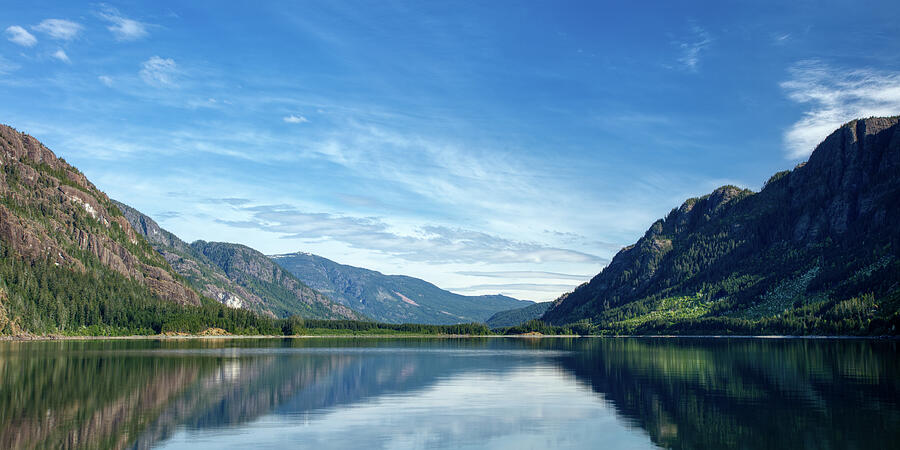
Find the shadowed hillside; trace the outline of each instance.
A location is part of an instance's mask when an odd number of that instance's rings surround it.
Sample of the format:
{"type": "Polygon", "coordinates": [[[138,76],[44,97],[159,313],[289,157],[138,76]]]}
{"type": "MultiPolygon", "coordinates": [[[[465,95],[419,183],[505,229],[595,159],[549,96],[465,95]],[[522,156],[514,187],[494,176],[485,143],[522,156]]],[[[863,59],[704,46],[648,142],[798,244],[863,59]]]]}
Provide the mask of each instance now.
{"type": "Polygon", "coordinates": [[[774,175],[759,193],[727,185],[704,197],[689,200],[655,223],[637,243],[622,250],[600,274],[574,291],[559,298],[543,318],[554,325],[586,320],[601,330],[622,333],[706,333],[877,334],[898,332],[900,296],[900,155],[898,117],[859,120],[848,123],[829,136],[816,148],[806,164],[774,175]]]}

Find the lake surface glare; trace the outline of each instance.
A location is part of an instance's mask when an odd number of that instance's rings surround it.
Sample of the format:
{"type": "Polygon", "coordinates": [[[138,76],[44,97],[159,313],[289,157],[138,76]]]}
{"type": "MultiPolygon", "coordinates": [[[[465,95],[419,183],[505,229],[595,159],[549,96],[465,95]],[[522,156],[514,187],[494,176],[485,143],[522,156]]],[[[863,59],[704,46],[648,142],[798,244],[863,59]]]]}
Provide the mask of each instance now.
{"type": "Polygon", "coordinates": [[[896,340],[833,339],[671,338],[482,338],[448,339],[287,338],[281,339],[115,340],[0,342],[0,448],[153,448],[176,449],[282,448],[393,449],[666,448],[705,449],[900,448],[900,365],[896,340]]]}

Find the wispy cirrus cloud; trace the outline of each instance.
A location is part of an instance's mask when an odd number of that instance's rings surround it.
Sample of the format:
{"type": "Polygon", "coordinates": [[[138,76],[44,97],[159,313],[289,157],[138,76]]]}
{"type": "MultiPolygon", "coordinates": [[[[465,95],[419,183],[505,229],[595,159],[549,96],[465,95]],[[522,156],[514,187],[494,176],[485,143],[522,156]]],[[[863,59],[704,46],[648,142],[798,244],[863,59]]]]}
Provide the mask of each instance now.
{"type": "Polygon", "coordinates": [[[22,27],[17,25],[13,25],[8,27],[5,31],[8,40],[16,44],[26,47],[33,47],[37,42],[37,38],[22,27]]]}
{"type": "Polygon", "coordinates": [[[62,19],[46,19],[32,27],[33,30],[44,33],[50,36],[51,38],[61,40],[71,40],[75,38],[83,28],[83,26],[75,22],[62,19]]]}
{"type": "Polygon", "coordinates": [[[691,25],[690,35],[673,43],[679,48],[679,55],[677,59],[682,68],[690,72],[698,72],[702,54],[702,52],[714,42],[712,36],[703,28],[697,25],[691,25]]]}
{"type": "Polygon", "coordinates": [[[778,45],[784,45],[788,43],[792,38],[792,33],[772,33],[771,38],[773,44],[778,45]]]}
{"type": "Polygon", "coordinates": [[[456,274],[475,277],[510,279],[513,278],[552,279],[560,279],[582,281],[587,281],[594,275],[581,275],[542,271],[460,271],[456,274]]]}
{"type": "Polygon", "coordinates": [[[452,292],[464,294],[469,293],[494,292],[502,293],[519,292],[538,292],[555,293],[571,291],[576,286],[568,284],[554,284],[532,283],[499,283],[497,284],[484,284],[451,288],[446,289],[452,292]]]}
{"type": "Polygon", "coordinates": [[[180,217],[182,216],[182,213],[175,211],[162,211],[154,214],[154,217],[159,220],[167,220],[180,217]]]}
{"type": "Polygon", "coordinates": [[[101,10],[96,14],[102,19],[110,23],[108,30],[113,33],[116,39],[120,41],[134,41],[148,36],[147,25],[136,20],[125,17],[115,8],[106,5],[102,5],[101,10]]]}
{"type": "Polygon", "coordinates": [[[288,205],[261,205],[238,208],[251,214],[249,220],[220,220],[218,222],[235,227],[249,228],[278,233],[284,238],[312,241],[332,240],[343,243],[351,247],[379,252],[409,261],[441,264],[486,262],[491,263],[545,263],[549,262],[606,263],[603,258],[583,252],[534,243],[517,241],[477,231],[434,225],[421,225],[410,231],[401,232],[379,218],[346,216],[302,211],[288,205]]]}
{"type": "Polygon", "coordinates": [[[291,114],[282,118],[284,122],[293,124],[308,123],[309,121],[306,117],[298,115],[291,114]]]}
{"type": "Polygon", "coordinates": [[[823,139],[841,125],[853,119],[874,116],[887,116],[900,114],[900,73],[879,71],[870,69],[857,69],[849,70],[831,66],[819,60],[806,60],[798,63],[789,69],[790,79],[781,83],[781,87],[786,91],[791,100],[808,107],[802,118],[791,126],[783,136],[788,158],[799,159],[807,157],[823,139]]]}
{"type": "Polygon", "coordinates": [[[14,71],[19,69],[21,66],[18,64],[7,59],[0,54],[0,75],[8,74],[14,71]]]}
{"type": "Polygon", "coordinates": [[[149,85],[157,87],[175,86],[175,79],[178,74],[178,68],[176,62],[171,58],[163,58],[159,56],[153,56],[141,64],[141,69],[139,73],[142,80],[149,85]]]}

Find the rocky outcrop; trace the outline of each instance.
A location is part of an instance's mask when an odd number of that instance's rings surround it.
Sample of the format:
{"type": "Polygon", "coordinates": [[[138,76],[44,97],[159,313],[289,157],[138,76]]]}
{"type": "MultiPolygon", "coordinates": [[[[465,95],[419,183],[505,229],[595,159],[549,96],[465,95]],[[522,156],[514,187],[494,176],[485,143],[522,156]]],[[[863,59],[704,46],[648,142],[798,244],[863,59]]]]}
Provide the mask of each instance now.
{"type": "Polygon", "coordinates": [[[810,157],[808,162],[791,172],[787,180],[786,189],[790,191],[790,208],[802,213],[793,237],[798,240],[815,239],[823,235],[844,233],[855,223],[865,220],[872,221],[865,226],[883,227],[888,214],[887,208],[897,205],[891,203],[900,170],[900,134],[897,130],[898,118],[876,118],[854,121],[843,126],[824,140],[810,157]]]}
{"type": "Polygon", "coordinates": [[[113,205],[108,197],[87,180],[85,176],[32,137],[0,124],[0,191],[4,199],[0,206],[0,241],[20,256],[32,260],[45,260],[69,269],[83,272],[98,264],[148,286],[153,293],[164,299],[183,304],[199,304],[199,297],[196,292],[175,278],[174,272],[164,259],[152,249],[113,205]]]}

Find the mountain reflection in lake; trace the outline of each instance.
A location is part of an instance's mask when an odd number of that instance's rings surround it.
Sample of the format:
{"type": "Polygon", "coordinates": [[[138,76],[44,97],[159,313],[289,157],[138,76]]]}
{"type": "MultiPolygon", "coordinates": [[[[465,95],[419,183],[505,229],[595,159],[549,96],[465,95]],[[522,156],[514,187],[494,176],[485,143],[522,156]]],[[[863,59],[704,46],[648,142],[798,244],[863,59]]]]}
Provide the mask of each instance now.
{"type": "Polygon", "coordinates": [[[242,340],[0,342],[0,448],[281,448],[286,446],[316,448],[748,448],[889,448],[900,443],[900,369],[896,341],[863,340],[586,338],[576,339],[284,339],[242,340]]]}

